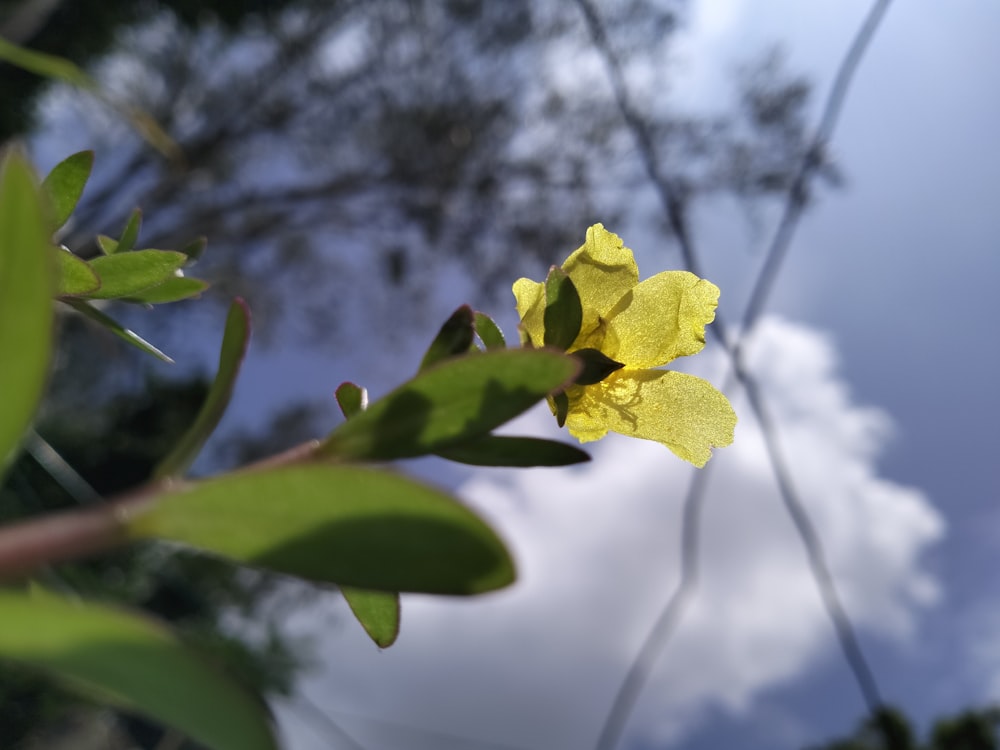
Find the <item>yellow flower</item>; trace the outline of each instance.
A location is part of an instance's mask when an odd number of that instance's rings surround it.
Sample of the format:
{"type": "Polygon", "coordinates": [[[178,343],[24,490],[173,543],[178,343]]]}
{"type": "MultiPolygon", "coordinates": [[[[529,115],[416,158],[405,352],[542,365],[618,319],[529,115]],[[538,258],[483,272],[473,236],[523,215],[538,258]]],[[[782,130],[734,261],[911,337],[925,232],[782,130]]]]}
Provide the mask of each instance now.
{"type": "MultiPolygon", "coordinates": [[[[737,417],[725,396],[705,380],[691,375],[657,368],[679,357],[698,353],[705,345],[705,326],[714,320],[719,294],[717,286],[686,271],[666,271],[640,282],[632,251],[615,235],[598,223],[588,229],[585,244],[569,256],[561,268],[576,287],[583,313],[579,333],[566,351],[596,350],[622,366],[594,384],[569,386],[565,392],[568,402],[565,426],[582,442],[600,439],[609,431],[660,442],[680,457],[701,468],[711,456],[711,448],[730,445],[737,417]]],[[[546,284],[521,277],[513,286],[519,315],[522,344],[541,348],[545,337],[546,284]]]]}

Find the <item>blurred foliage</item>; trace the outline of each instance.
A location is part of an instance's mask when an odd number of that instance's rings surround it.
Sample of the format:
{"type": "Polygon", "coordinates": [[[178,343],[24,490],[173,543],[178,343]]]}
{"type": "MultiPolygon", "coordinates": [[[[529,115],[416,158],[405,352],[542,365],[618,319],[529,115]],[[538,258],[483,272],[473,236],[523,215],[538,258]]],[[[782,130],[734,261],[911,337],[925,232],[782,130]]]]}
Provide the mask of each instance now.
{"type": "Polygon", "coordinates": [[[813,750],[997,750],[1000,746],[1000,737],[997,730],[1000,725],[1000,709],[996,707],[978,710],[966,710],[954,715],[941,718],[934,722],[926,742],[919,741],[909,719],[900,711],[891,707],[886,707],[861,723],[853,735],[815,748],[813,750]]]}
{"type": "MultiPolygon", "coordinates": [[[[300,661],[289,643],[279,637],[276,616],[265,606],[278,581],[262,573],[243,570],[221,560],[158,545],[131,546],[86,562],[62,565],[45,582],[49,586],[91,598],[136,606],[177,625],[185,640],[231,670],[247,685],[268,694],[287,694],[300,661]]],[[[197,378],[176,382],[149,380],[141,390],[116,394],[103,408],[83,411],[58,409],[51,405],[36,429],[97,493],[108,497],[142,483],[195,417],[208,387],[202,380],[197,378]]],[[[50,683],[21,668],[4,664],[0,676],[0,735],[10,747],[78,714],[84,704],[76,695],[60,691],[50,683]]],[[[14,464],[0,492],[0,512],[5,520],[76,506],[90,498],[74,496],[72,484],[61,485],[52,474],[59,476],[59,467],[46,468],[33,456],[46,456],[35,446],[14,464]]],[[[163,736],[163,728],[132,717],[119,717],[117,730],[140,747],[153,747],[163,736]]]]}

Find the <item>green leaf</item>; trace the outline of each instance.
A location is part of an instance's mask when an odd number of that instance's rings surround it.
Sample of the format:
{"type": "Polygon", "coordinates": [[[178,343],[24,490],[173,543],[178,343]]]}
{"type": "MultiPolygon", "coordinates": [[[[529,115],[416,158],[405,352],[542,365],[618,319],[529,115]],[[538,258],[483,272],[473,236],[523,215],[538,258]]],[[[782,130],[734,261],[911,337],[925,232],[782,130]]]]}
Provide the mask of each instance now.
{"type": "Polygon", "coordinates": [[[89,297],[96,299],[110,299],[122,297],[132,297],[142,291],[158,285],[174,277],[174,273],[182,267],[188,258],[179,252],[148,249],[97,257],[90,261],[91,268],[97,273],[101,280],[101,287],[89,297]]]}
{"type": "Polygon", "coordinates": [[[545,282],[546,304],[544,315],[544,344],[564,351],[572,345],[579,333],[582,322],[582,306],[575,286],[567,274],[560,267],[552,266],[545,282]]]}
{"type": "Polygon", "coordinates": [[[317,453],[351,459],[384,460],[425,455],[454,443],[483,435],[528,409],[550,392],[572,381],[581,366],[577,360],[559,353],[544,350],[509,349],[451,359],[421,373],[343,424],[331,433],[317,453]]]}
{"type": "Polygon", "coordinates": [[[173,360],[168,356],[132,331],[126,328],[99,310],[83,300],[68,298],[62,300],[65,304],[108,330],[123,340],[162,361],[172,364],[173,360]]]}
{"type": "Polygon", "coordinates": [[[435,364],[454,356],[468,352],[473,343],[474,333],[473,322],[474,318],[472,309],[467,305],[463,305],[456,310],[443,325],[424,356],[418,371],[423,371],[435,364]]]}
{"type": "Polygon", "coordinates": [[[188,265],[193,265],[201,258],[207,245],[207,239],[204,237],[199,237],[182,248],[181,251],[189,257],[188,265]]]}
{"type": "Polygon", "coordinates": [[[387,648],[393,644],[398,637],[400,622],[400,605],[399,594],[346,587],[342,587],[341,592],[356,618],[374,642],[381,648],[387,648]]]}
{"type": "Polygon", "coordinates": [[[96,238],[97,243],[102,252],[106,255],[114,254],[117,250],[118,242],[112,238],[102,234],[98,234],[96,238]]]}
{"type": "Polygon", "coordinates": [[[219,357],[219,363],[216,376],[203,404],[193,424],[170,453],[153,472],[156,479],[181,475],[194,461],[205,443],[217,426],[229,404],[238,374],[249,344],[251,328],[250,309],[242,299],[236,298],[230,306],[219,357]]]}
{"type": "Polygon", "coordinates": [[[335,396],[339,406],[345,418],[350,418],[362,412],[367,408],[368,398],[366,389],[350,382],[344,382],[336,389],[335,396]]]}
{"type": "Polygon", "coordinates": [[[574,446],[561,442],[535,438],[487,435],[471,441],[461,443],[438,451],[438,455],[451,461],[478,466],[511,467],[563,466],[590,461],[590,455],[574,446]]]}
{"type": "Polygon", "coordinates": [[[106,607],[69,601],[47,593],[40,595],[8,590],[0,592],[0,657],[43,670],[92,696],[171,726],[212,750],[277,750],[277,742],[264,704],[180,643],[165,627],[145,617],[106,607]]]}
{"type": "Polygon", "coordinates": [[[197,278],[182,276],[173,276],[161,284],[150,288],[128,297],[122,298],[122,301],[145,304],[162,304],[180,301],[199,295],[210,286],[208,282],[197,278]]]}
{"type": "Polygon", "coordinates": [[[76,296],[91,293],[100,287],[101,281],[88,263],[64,248],[53,248],[57,272],[57,286],[56,291],[59,296],[76,296]]]}
{"type": "MultiPolygon", "coordinates": [[[[43,181],[43,188],[49,197],[52,208],[53,230],[60,228],[66,223],[73,212],[83,192],[92,170],[94,159],[94,151],[82,151],[68,157],[56,165],[43,181]]],[[[0,39],[0,49],[3,43],[0,39]]]]}
{"type": "Polygon", "coordinates": [[[43,208],[32,170],[20,156],[12,155],[0,167],[0,477],[15,453],[22,435],[30,423],[44,387],[52,346],[53,316],[51,298],[54,284],[51,249],[43,208]]]}
{"type": "Polygon", "coordinates": [[[487,349],[502,349],[506,347],[505,338],[500,328],[488,315],[477,311],[474,318],[474,325],[476,333],[487,349]]]}
{"type": "Polygon", "coordinates": [[[491,529],[467,508],[442,492],[393,473],[364,467],[312,463],[234,473],[180,487],[174,493],[161,496],[125,520],[131,534],[137,537],[159,537],[192,545],[244,563],[315,581],[367,589],[465,595],[493,590],[513,582],[515,569],[506,548],[491,529]]]}
{"type": "Polygon", "coordinates": [[[138,238],[142,222],[142,214],[141,209],[135,208],[131,214],[124,228],[121,236],[114,251],[111,252],[127,252],[133,249],[138,238]]]}

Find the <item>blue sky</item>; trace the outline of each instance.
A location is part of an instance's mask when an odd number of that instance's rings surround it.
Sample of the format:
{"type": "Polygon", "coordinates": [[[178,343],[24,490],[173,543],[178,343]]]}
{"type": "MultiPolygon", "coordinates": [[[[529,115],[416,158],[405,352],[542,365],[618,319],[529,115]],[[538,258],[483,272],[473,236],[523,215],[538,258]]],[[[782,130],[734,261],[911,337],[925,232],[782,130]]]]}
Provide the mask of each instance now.
{"type": "MultiPolygon", "coordinates": [[[[886,700],[924,721],[945,712],[1000,699],[1000,593],[995,574],[1000,543],[1000,474],[994,462],[1000,406],[1000,356],[993,324],[1000,316],[1000,211],[999,99],[994,79],[1000,67],[999,6],[987,0],[895,2],[857,76],[830,150],[847,180],[842,190],[824,190],[802,223],[765,318],[753,338],[750,361],[776,413],[780,436],[886,700]]],[[[304,700],[323,709],[366,748],[502,748],[574,750],[592,745],[615,689],[648,627],[677,579],[679,507],[692,470],[661,446],[612,437],[592,445],[593,463],[578,469],[468,472],[419,463],[412,470],[450,483],[501,530],[517,557],[521,578],[510,590],[471,601],[405,597],[401,640],[379,653],[332,593],[290,618],[289,629],[316,639],[318,661],[302,681],[300,697],[278,707],[289,750],[329,748],[330,738],[304,700]]],[[[796,748],[848,732],[864,712],[807,568],[801,545],[780,505],[758,431],[741,395],[731,394],[741,419],[734,446],[718,452],[704,521],[703,584],[628,723],[624,748],[796,748]]],[[[816,84],[814,116],[842,54],[870,4],[853,0],[751,2],[746,0],[697,1],[671,64],[673,101],[706,113],[730,100],[735,66],[777,41],[786,49],[789,70],[805,72],[816,84]]],[[[476,303],[473,283],[456,269],[435,285],[414,326],[428,333],[376,350],[367,331],[339,350],[298,345],[252,350],[226,427],[260,424],[271,410],[304,398],[329,402],[337,382],[364,381],[377,396],[410,370],[439,324],[459,303],[476,303]]],[[[722,199],[701,205],[694,227],[707,276],[722,288],[721,309],[728,321],[738,317],[775,220],[768,207],[750,224],[743,209],[722,199]]],[[[624,196],[611,184],[608,199],[635,205],[634,215],[616,230],[635,251],[643,277],[681,264],[667,242],[647,230],[656,205],[652,191],[624,196]]],[[[546,74],[567,84],[607,85],[597,61],[553,54],[546,74]]],[[[719,384],[724,367],[721,355],[710,349],[684,366],[719,384]]],[[[526,415],[516,427],[528,434],[559,436],[545,408],[526,415]]],[[[511,305],[492,310],[511,339],[517,322],[511,305]]],[[[509,282],[540,269],[512,264],[509,282]]],[[[575,246],[552,251],[558,264],[575,246]]],[[[350,262],[364,279],[363,256],[350,262]]]]}
{"type": "MultiPolygon", "coordinates": [[[[997,337],[1000,215],[994,210],[1000,184],[1000,102],[990,81],[1000,62],[993,40],[1000,12],[991,2],[907,2],[892,7],[858,76],[831,149],[847,180],[843,191],[826,191],[801,227],[757,341],[755,365],[779,417],[780,434],[885,697],[924,722],[941,713],[1000,699],[1000,605],[995,572],[999,532],[996,420],[1000,413],[997,337]]],[[[301,689],[368,747],[580,748],[592,743],[615,686],[676,577],[678,503],[690,471],[660,447],[611,438],[594,446],[594,464],[574,471],[479,472],[461,484],[458,492],[496,522],[518,555],[523,580],[510,591],[471,603],[406,598],[401,640],[381,654],[346,624],[321,647],[328,667],[305,680],[301,689]],[[436,731],[467,738],[450,742],[436,731]]],[[[743,416],[735,446],[719,452],[705,520],[704,579],[695,604],[662,658],[629,726],[623,747],[794,748],[847,732],[864,712],[806,567],[802,548],[778,502],[752,418],[743,416]]],[[[820,100],[867,2],[698,3],[677,60],[681,100],[707,110],[724,98],[731,69],[752,51],[779,40],[787,50],[789,66],[813,76],[820,100]]],[[[740,210],[721,202],[703,209],[698,225],[708,276],[720,284],[728,319],[738,313],[770,227],[753,237],[740,210]]],[[[636,251],[644,275],[678,265],[655,237],[613,226],[636,251]]],[[[296,749],[325,746],[301,718],[287,722],[296,749]]],[[[524,429],[537,434],[554,430],[544,412],[528,416],[524,429]]],[[[722,364],[707,353],[691,366],[717,380],[722,364]]]]}

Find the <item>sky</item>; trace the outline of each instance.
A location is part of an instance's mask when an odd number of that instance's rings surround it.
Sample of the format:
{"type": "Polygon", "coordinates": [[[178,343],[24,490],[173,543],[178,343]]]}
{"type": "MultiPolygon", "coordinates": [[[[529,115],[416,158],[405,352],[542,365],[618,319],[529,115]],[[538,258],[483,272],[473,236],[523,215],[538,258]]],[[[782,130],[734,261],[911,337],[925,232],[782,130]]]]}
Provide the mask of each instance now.
{"type": "MultiPolygon", "coordinates": [[[[938,715],[1000,699],[1000,590],[995,573],[1000,542],[1000,472],[993,461],[1000,415],[1000,353],[991,323],[1000,317],[1000,214],[994,209],[1000,190],[1000,98],[995,93],[1000,7],[989,0],[896,0],[858,72],[829,151],[845,176],[842,189],[822,191],[802,222],[764,318],[748,343],[749,361],[774,413],[780,443],[825,549],[833,575],[885,699],[925,724],[938,715]]],[[[508,590],[470,600],[404,596],[401,639],[383,652],[368,641],[336,594],[316,594],[316,604],[291,616],[289,631],[312,639],[317,654],[295,697],[276,706],[287,750],[350,748],[574,750],[593,746],[618,684],[678,579],[680,508],[693,470],[659,445],[612,436],[588,446],[593,462],[570,469],[468,471],[420,461],[407,468],[451,487],[495,525],[515,555],[520,580],[508,590]],[[339,740],[324,714],[357,741],[339,740]]],[[[729,393],[740,418],[734,446],[716,451],[703,520],[700,586],[631,716],[620,748],[791,750],[846,734],[864,715],[864,705],[842,657],[798,538],[779,499],[762,437],[743,396],[729,393]]],[[[687,108],[709,112],[732,99],[731,75],[739,64],[775,42],[782,44],[790,70],[804,71],[815,84],[814,121],[837,65],[870,4],[853,0],[706,1],[695,2],[675,53],[672,95],[687,108]]],[[[327,400],[340,380],[364,380],[375,396],[393,385],[389,374],[420,360],[425,340],[398,341],[393,352],[373,347],[254,349],[246,363],[227,425],[246,424],[293,399],[327,400]]],[[[728,320],[738,319],[776,218],[768,209],[749,223],[744,210],[722,199],[701,206],[694,225],[707,277],[722,288],[720,310],[728,320]]],[[[675,253],[638,221],[611,228],[635,251],[643,277],[681,264],[675,253]]],[[[455,306],[474,301],[475,284],[456,270],[434,288],[426,310],[428,338],[455,306]]],[[[682,367],[721,386],[726,363],[711,346],[682,367]]],[[[519,434],[561,437],[543,406],[510,425],[519,434]]],[[[554,58],[547,75],[572,81],[579,69],[601,72],[595,61],[554,58]]],[[[517,319],[511,306],[491,310],[512,340],[517,319]]],[[[653,193],[634,195],[635,206],[655,208],[653,193]]],[[[510,282],[537,269],[512,267],[510,282]]],[[[576,247],[554,253],[556,264],[576,247]]]]}
{"type": "MultiPolygon", "coordinates": [[[[995,574],[1000,526],[1000,474],[992,460],[1000,411],[998,346],[990,324],[998,317],[1000,215],[993,210],[1000,185],[1000,102],[989,79],[1000,66],[1000,51],[993,42],[1000,9],[986,1],[945,4],[917,0],[893,5],[858,75],[830,149],[846,177],[844,189],[826,192],[803,222],[764,320],[752,338],[751,361],[776,415],[780,442],[827,552],[833,575],[885,698],[924,723],[948,711],[1000,699],[1000,595],[995,574]]],[[[511,589],[470,602],[404,596],[402,635],[397,645],[381,653],[349,622],[345,607],[331,599],[319,666],[301,683],[301,701],[280,707],[289,747],[306,750],[330,746],[306,702],[322,708],[365,748],[579,748],[592,746],[612,697],[645,633],[677,581],[679,508],[692,471],[659,445],[612,437],[592,445],[593,463],[569,470],[477,471],[461,481],[456,492],[494,522],[515,553],[521,579],[511,589]]],[[[759,431],[742,397],[732,394],[740,421],[733,447],[717,451],[704,519],[701,586],[629,721],[622,748],[797,748],[848,733],[865,709],[842,658],[796,534],[781,506],[759,431]]],[[[681,100],[707,110],[726,96],[730,72],[748,53],[780,40],[791,67],[814,79],[821,100],[867,2],[698,2],[678,53],[681,100]]],[[[730,320],[739,312],[768,234],[765,230],[749,242],[741,211],[723,202],[705,208],[696,228],[705,250],[706,275],[723,287],[722,310],[730,320]]],[[[654,237],[621,231],[646,276],[672,265],[654,237]]],[[[693,357],[689,369],[719,383],[724,365],[716,351],[693,357]]],[[[558,436],[542,408],[516,424],[521,433],[558,436]]],[[[314,615],[296,625],[315,629],[314,615]]],[[[456,301],[444,293],[442,313],[456,301]]],[[[499,315],[509,333],[515,320],[499,315]]]]}

